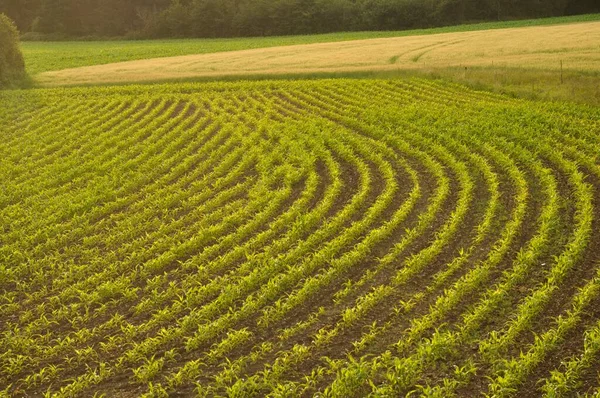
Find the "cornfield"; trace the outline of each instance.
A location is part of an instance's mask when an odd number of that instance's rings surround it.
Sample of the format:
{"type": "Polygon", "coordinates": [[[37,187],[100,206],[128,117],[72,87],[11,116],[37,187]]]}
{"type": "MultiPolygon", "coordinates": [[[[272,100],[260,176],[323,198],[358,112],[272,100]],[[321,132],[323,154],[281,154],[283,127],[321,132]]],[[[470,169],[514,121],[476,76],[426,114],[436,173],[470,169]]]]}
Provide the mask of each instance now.
{"type": "Polygon", "coordinates": [[[293,397],[503,396],[600,396],[600,109],[576,105],[521,100],[434,80],[336,80],[184,84],[35,90],[0,93],[0,396],[170,396],[293,397]]]}

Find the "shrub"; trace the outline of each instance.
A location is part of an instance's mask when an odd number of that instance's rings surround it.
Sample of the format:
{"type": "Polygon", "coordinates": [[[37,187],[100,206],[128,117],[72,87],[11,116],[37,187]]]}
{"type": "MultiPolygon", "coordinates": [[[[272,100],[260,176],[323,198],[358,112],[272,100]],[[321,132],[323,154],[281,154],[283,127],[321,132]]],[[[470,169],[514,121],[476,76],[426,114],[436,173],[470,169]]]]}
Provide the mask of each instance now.
{"type": "Polygon", "coordinates": [[[25,76],[25,66],[23,57],[20,49],[18,32],[13,21],[3,14],[0,14],[0,87],[13,87],[21,83],[25,76]]]}

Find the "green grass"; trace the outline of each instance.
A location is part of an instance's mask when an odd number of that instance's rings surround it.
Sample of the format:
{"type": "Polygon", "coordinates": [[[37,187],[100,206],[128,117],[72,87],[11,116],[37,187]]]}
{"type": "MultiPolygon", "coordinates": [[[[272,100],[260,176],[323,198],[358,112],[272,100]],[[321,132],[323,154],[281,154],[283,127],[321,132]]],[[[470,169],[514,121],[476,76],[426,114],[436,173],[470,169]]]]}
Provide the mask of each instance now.
{"type": "Polygon", "coordinates": [[[42,72],[94,65],[161,57],[209,53],[280,46],[366,39],[468,31],[557,24],[600,20],[600,14],[590,14],[588,15],[516,21],[479,23],[437,28],[401,31],[353,32],[314,35],[221,39],[188,39],[132,41],[76,41],[54,42],[24,42],[22,46],[28,73],[33,76],[42,72]]]}
{"type": "Polygon", "coordinates": [[[546,71],[534,69],[498,67],[485,67],[483,68],[471,68],[466,71],[462,68],[448,68],[426,71],[415,72],[416,74],[453,81],[457,83],[464,84],[474,88],[506,94],[516,97],[546,101],[565,101],[596,106],[600,106],[600,71],[595,73],[582,71],[565,71],[562,80],[560,71],[546,71]]]}

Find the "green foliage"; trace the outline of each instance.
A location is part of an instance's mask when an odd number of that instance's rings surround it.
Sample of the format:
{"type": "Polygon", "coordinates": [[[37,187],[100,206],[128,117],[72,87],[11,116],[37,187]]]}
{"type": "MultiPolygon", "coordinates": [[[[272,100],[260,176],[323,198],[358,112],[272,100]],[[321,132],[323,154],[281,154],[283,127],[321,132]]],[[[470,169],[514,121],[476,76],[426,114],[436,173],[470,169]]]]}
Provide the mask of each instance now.
{"type": "Polygon", "coordinates": [[[0,87],[9,87],[18,85],[25,76],[25,66],[23,56],[20,48],[18,32],[13,22],[4,14],[0,14],[0,87]]]}
{"type": "Polygon", "coordinates": [[[0,4],[0,10],[16,20],[20,31],[32,33],[27,36],[63,39],[69,37],[134,37],[139,38],[194,37],[222,37],[284,35],[365,30],[401,30],[458,24],[467,21],[495,21],[600,12],[598,2],[594,0],[429,0],[216,0],[3,0],[0,4]]]}

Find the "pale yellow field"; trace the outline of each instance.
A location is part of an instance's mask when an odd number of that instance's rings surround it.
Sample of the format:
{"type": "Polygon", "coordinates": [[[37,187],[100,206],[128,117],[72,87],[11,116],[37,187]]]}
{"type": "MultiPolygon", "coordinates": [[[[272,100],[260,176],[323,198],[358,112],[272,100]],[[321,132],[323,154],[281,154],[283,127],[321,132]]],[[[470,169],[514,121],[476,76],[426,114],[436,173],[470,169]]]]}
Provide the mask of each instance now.
{"type": "Polygon", "coordinates": [[[478,67],[519,67],[548,70],[559,70],[561,61],[565,70],[600,71],[600,21],[575,24],[438,34],[434,35],[402,37],[279,47],[209,54],[142,60],[48,72],[35,76],[38,83],[46,86],[132,82],[240,75],[254,75],[337,72],[384,71],[404,69],[432,69],[461,66],[478,67]]]}

